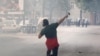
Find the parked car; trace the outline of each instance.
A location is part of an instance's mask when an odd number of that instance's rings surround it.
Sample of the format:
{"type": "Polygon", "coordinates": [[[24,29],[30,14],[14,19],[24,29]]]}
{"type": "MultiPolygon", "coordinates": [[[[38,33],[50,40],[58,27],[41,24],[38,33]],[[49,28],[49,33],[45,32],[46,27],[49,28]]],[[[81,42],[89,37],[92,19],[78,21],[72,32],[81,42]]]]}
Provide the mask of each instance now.
{"type": "Polygon", "coordinates": [[[2,31],[7,32],[19,32],[20,28],[20,26],[18,26],[14,20],[6,20],[2,22],[2,31]]]}
{"type": "Polygon", "coordinates": [[[20,27],[20,32],[27,33],[35,33],[36,31],[36,26],[32,25],[24,25],[20,27]]]}

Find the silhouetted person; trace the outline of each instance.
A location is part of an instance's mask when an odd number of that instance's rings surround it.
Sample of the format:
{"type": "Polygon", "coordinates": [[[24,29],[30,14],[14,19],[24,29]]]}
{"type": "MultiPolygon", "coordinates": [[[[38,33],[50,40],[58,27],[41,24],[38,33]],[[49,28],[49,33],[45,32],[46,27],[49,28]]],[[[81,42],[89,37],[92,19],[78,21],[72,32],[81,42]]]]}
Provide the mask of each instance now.
{"type": "Polygon", "coordinates": [[[59,25],[65,20],[66,17],[67,19],[70,14],[69,12],[67,15],[62,18],[57,22],[55,23],[49,24],[48,20],[46,19],[43,20],[43,25],[44,27],[41,31],[38,37],[39,38],[40,38],[44,35],[45,35],[47,40],[46,39],[47,52],[47,56],[58,56],[58,50],[59,44],[57,38],[57,31],[56,30],[59,25]],[[51,54],[51,50],[52,52],[54,54],[51,54]]]}

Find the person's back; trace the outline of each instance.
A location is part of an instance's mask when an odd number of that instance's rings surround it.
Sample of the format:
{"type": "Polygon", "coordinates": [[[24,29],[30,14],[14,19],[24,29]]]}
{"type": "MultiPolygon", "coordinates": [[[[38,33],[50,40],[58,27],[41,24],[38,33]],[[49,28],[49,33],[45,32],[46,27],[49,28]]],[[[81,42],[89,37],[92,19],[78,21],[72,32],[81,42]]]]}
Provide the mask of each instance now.
{"type": "Polygon", "coordinates": [[[65,18],[69,17],[67,16],[71,14],[69,12],[68,15],[67,15],[62,18],[57,22],[55,23],[49,24],[48,20],[46,19],[43,20],[43,25],[44,27],[41,31],[38,37],[39,38],[40,38],[44,35],[45,35],[47,40],[46,39],[47,52],[47,56],[52,56],[58,56],[58,50],[59,44],[57,38],[57,30],[56,32],[57,27],[65,20],[65,18]],[[53,53],[52,55],[51,54],[51,50],[53,53]]]}
{"type": "Polygon", "coordinates": [[[58,25],[58,23],[53,23],[47,26],[43,29],[44,33],[44,34],[46,37],[47,38],[52,38],[57,37],[57,33],[56,29],[58,25]]]}

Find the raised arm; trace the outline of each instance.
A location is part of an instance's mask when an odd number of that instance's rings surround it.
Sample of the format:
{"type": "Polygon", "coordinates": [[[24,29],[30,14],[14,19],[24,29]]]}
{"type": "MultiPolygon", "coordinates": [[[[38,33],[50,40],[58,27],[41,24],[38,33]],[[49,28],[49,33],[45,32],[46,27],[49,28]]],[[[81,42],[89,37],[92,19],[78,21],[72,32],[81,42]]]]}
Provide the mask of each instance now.
{"type": "Polygon", "coordinates": [[[67,15],[60,19],[57,23],[60,24],[67,18],[69,18],[67,17],[71,14],[69,12],[67,15]]]}

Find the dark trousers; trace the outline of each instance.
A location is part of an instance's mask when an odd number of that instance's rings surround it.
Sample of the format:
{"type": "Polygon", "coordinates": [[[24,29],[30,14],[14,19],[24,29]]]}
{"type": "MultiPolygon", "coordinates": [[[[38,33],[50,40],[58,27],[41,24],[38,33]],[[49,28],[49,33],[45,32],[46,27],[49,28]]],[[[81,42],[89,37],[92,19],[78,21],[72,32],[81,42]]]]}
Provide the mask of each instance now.
{"type": "Polygon", "coordinates": [[[55,47],[55,48],[51,50],[47,50],[47,56],[58,56],[58,48],[60,47],[55,47]],[[52,51],[52,55],[51,53],[52,51]]]}

